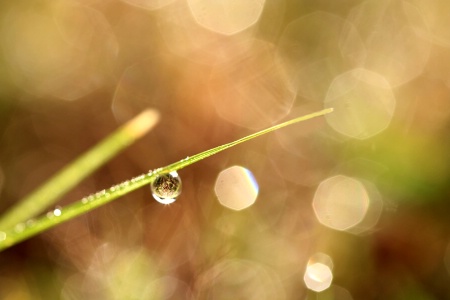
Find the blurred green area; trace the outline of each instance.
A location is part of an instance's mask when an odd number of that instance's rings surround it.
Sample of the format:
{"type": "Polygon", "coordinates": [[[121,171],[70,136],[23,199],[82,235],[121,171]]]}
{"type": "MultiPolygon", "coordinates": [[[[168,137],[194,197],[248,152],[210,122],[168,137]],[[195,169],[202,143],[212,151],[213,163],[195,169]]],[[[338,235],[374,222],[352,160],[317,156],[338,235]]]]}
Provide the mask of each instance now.
{"type": "MultiPolygon", "coordinates": [[[[149,107],[161,112],[161,124],[59,200],[59,206],[152,169],[224,143],[286,119],[319,110],[328,104],[339,106],[332,119],[320,119],[295,126],[229,150],[181,171],[184,192],[174,204],[165,207],[153,200],[149,189],[140,189],[122,199],[0,253],[0,299],[223,299],[232,296],[249,299],[450,299],[449,199],[450,195],[450,67],[450,40],[445,12],[450,8],[445,0],[369,1],[265,1],[261,16],[253,23],[258,7],[222,7],[232,12],[228,20],[210,14],[206,3],[204,15],[194,15],[193,1],[147,1],[159,9],[149,10],[133,1],[45,1],[0,3],[0,209],[2,213],[127,120],[149,107]],[[336,230],[320,220],[321,212],[313,210],[317,187],[337,174],[362,182],[370,204],[357,207],[376,221],[363,231],[336,230]],[[251,170],[260,188],[255,204],[239,212],[221,205],[214,189],[218,173],[236,164],[251,170]],[[332,286],[316,294],[304,282],[305,271],[315,253],[326,253],[332,260],[332,286]],[[376,195],[382,199],[380,216],[370,212],[376,195]],[[243,29],[232,35],[217,34],[214,26],[222,30],[243,29]]],[[[349,199],[360,199],[350,192],[349,199]]],[[[339,198],[336,191],[329,199],[339,198]]]]}

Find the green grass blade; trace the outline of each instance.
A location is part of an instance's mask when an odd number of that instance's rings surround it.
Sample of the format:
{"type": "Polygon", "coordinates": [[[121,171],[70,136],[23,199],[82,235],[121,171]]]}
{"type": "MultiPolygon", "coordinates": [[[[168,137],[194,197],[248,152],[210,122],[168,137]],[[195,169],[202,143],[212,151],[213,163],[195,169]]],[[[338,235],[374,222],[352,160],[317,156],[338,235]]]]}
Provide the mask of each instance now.
{"type": "Polygon", "coordinates": [[[153,110],[146,110],[128,122],[120,128],[73,162],[56,174],[44,184],[10,209],[0,219],[0,230],[9,228],[34,216],[44,211],[64,194],[119,152],[128,146],[156,125],[159,119],[159,114],[153,110]]]}
{"type": "Polygon", "coordinates": [[[149,184],[160,174],[179,170],[187,166],[234,146],[265,134],[293,124],[330,113],[334,110],[330,108],[324,110],[293,119],[247,136],[232,142],[225,144],[184,159],[165,167],[154,170],[136,177],[128,181],[123,182],[110,188],[84,198],[63,208],[52,211],[36,220],[30,220],[24,223],[19,223],[13,228],[4,231],[0,231],[0,250],[10,247],[17,243],[73,218],[90,211],[141,187],[149,184]]]}

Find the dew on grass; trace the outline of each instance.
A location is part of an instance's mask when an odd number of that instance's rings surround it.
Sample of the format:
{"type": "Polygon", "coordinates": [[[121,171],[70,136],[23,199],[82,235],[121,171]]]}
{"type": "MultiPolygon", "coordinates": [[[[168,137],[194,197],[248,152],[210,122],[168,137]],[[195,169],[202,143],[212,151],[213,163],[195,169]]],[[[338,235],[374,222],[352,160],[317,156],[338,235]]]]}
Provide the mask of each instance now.
{"type": "Polygon", "coordinates": [[[120,183],[120,188],[122,188],[122,189],[128,186],[129,185],[129,181],[125,181],[125,182],[120,183]]]}
{"type": "Polygon", "coordinates": [[[151,183],[151,189],[153,198],[159,202],[163,204],[170,204],[176,201],[176,198],[181,194],[181,190],[182,186],[181,180],[177,172],[174,171],[169,173],[160,175],[151,183]]]}
{"type": "Polygon", "coordinates": [[[17,224],[14,228],[14,230],[18,233],[22,232],[25,228],[27,226],[23,223],[21,223],[17,224]]]}
{"type": "Polygon", "coordinates": [[[54,217],[58,217],[61,216],[62,212],[62,208],[58,206],[54,210],[47,212],[46,216],[50,219],[54,217]]]}
{"type": "Polygon", "coordinates": [[[337,175],[323,181],[318,187],[313,200],[313,206],[314,212],[319,222],[325,226],[337,230],[346,231],[358,225],[365,219],[371,203],[371,198],[366,188],[362,182],[356,179],[342,175],[337,175]]]}
{"type": "Polygon", "coordinates": [[[59,207],[58,207],[54,209],[53,214],[53,215],[57,217],[61,216],[62,212],[61,208],[59,207]]]}

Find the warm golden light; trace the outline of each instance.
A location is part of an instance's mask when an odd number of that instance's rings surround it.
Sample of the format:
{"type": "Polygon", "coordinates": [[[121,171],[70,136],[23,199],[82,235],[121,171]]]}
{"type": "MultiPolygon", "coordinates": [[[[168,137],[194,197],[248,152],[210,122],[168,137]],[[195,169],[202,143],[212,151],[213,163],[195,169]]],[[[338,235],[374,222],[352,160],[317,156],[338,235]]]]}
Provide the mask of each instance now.
{"type": "Polygon", "coordinates": [[[449,234],[450,178],[450,0],[271,0],[33,0],[29,1],[0,1],[0,250],[0,295],[0,299],[170,299],[321,300],[446,298],[450,291],[450,243],[449,234]],[[282,128],[278,124],[320,111],[327,114],[282,128]],[[280,128],[246,143],[248,137],[268,127],[280,128]]]}
{"type": "Polygon", "coordinates": [[[286,70],[290,84],[297,93],[306,99],[322,103],[330,84],[336,76],[346,71],[363,65],[366,51],[362,40],[356,28],[349,22],[337,15],[326,12],[314,12],[294,20],[287,25],[278,43],[277,57],[286,70]]]}
{"type": "Polygon", "coordinates": [[[356,179],[341,175],[338,175],[325,180],[319,186],[316,191],[313,202],[313,206],[315,214],[320,223],[333,229],[340,230],[346,230],[356,225],[362,221],[366,214],[369,206],[370,200],[367,192],[363,184],[356,179]]]}
{"type": "Polygon", "coordinates": [[[198,286],[200,296],[196,299],[219,299],[217,300],[236,299],[256,300],[265,299],[283,299],[284,293],[280,286],[277,274],[262,264],[252,261],[241,259],[225,259],[216,264],[210,269],[200,275],[196,286],[198,286]]]}
{"type": "Polygon", "coordinates": [[[188,4],[195,19],[200,25],[212,31],[226,35],[232,35],[244,30],[251,26],[257,22],[262,12],[264,6],[265,0],[237,1],[232,1],[222,0],[216,1],[194,0],[188,0],[188,4]]]}
{"type": "Polygon", "coordinates": [[[307,287],[312,290],[317,292],[321,292],[330,287],[333,277],[331,269],[326,265],[322,263],[314,263],[308,265],[304,275],[304,281],[307,287]]]}
{"type": "Polygon", "coordinates": [[[5,57],[13,77],[18,85],[31,92],[41,96],[54,97],[65,100],[76,100],[94,91],[107,81],[108,70],[104,69],[104,65],[110,63],[116,58],[118,51],[118,44],[110,26],[102,13],[89,7],[71,3],[60,2],[39,6],[26,5],[20,9],[13,9],[7,14],[2,39],[5,52],[5,57]]]}
{"type": "Polygon", "coordinates": [[[364,1],[353,9],[350,14],[348,20],[354,24],[359,30],[363,37],[367,51],[364,67],[381,75],[393,86],[397,86],[405,83],[420,75],[424,70],[430,54],[430,42],[424,38],[428,35],[428,26],[422,15],[422,12],[406,1],[364,1]]]}
{"type": "Polygon", "coordinates": [[[270,125],[284,117],[289,113],[295,100],[296,93],[290,87],[285,72],[274,58],[274,51],[275,45],[259,40],[254,42],[252,50],[244,55],[237,61],[230,61],[229,63],[217,65],[213,70],[209,84],[210,88],[210,98],[218,114],[224,119],[234,124],[253,129],[259,129],[270,125]]]}
{"type": "Polygon", "coordinates": [[[156,10],[164,7],[177,0],[120,0],[130,5],[149,10],[156,10]]]}
{"type": "Polygon", "coordinates": [[[258,195],[259,187],[253,175],[248,169],[238,166],[233,166],[221,172],[218,177],[215,184],[215,192],[221,204],[226,207],[233,210],[241,210],[249,207],[254,204],[258,195]]]}
{"type": "Polygon", "coordinates": [[[325,101],[325,107],[334,107],[334,112],[326,116],[327,122],[333,129],[342,134],[349,137],[359,139],[366,139],[378,134],[387,128],[393,117],[396,104],[396,99],[388,82],[380,75],[365,69],[358,68],[345,73],[336,77],[329,88],[325,101]]]}
{"type": "Polygon", "coordinates": [[[450,47],[450,33],[448,29],[450,26],[450,18],[448,18],[448,1],[444,0],[409,0],[408,2],[412,3],[415,6],[417,10],[421,12],[430,31],[430,36],[424,36],[424,38],[429,38],[430,40],[438,45],[445,47],[450,47]]]}

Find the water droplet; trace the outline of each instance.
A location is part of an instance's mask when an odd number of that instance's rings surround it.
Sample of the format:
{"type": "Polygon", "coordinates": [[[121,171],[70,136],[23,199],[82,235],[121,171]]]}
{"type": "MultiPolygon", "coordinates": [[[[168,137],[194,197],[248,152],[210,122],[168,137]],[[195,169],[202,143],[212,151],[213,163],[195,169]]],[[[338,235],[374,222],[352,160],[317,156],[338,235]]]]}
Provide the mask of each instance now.
{"type": "Polygon", "coordinates": [[[120,183],[120,188],[123,189],[125,188],[130,184],[129,181],[125,181],[125,182],[120,183]]]}
{"type": "Polygon", "coordinates": [[[29,227],[33,227],[35,224],[35,219],[30,219],[26,221],[26,226],[29,227]]]}
{"type": "Polygon", "coordinates": [[[23,231],[25,229],[26,225],[24,223],[20,223],[15,226],[15,231],[19,233],[23,231]]]}
{"type": "Polygon", "coordinates": [[[181,190],[182,186],[181,180],[176,171],[174,171],[169,173],[160,175],[152,182],[151,187],[152,194],[155,200],[163,204],[169,204],[175,202],[177,197],[181,194],[181,190]]]}
{"type": "Polygon", "coordinates": [[[58,217],[61,216],[62,212],[61,208],[57,207],[59,208],[56,208],[53,212],[54,216],[58,217]]]}
{"type": "Polygon", "coordinates": [[[142,174],[142,175],[135,177],[131,179],[131,183],[134,183],[144,179],[145,178],[145,174],[142,174]]]}

